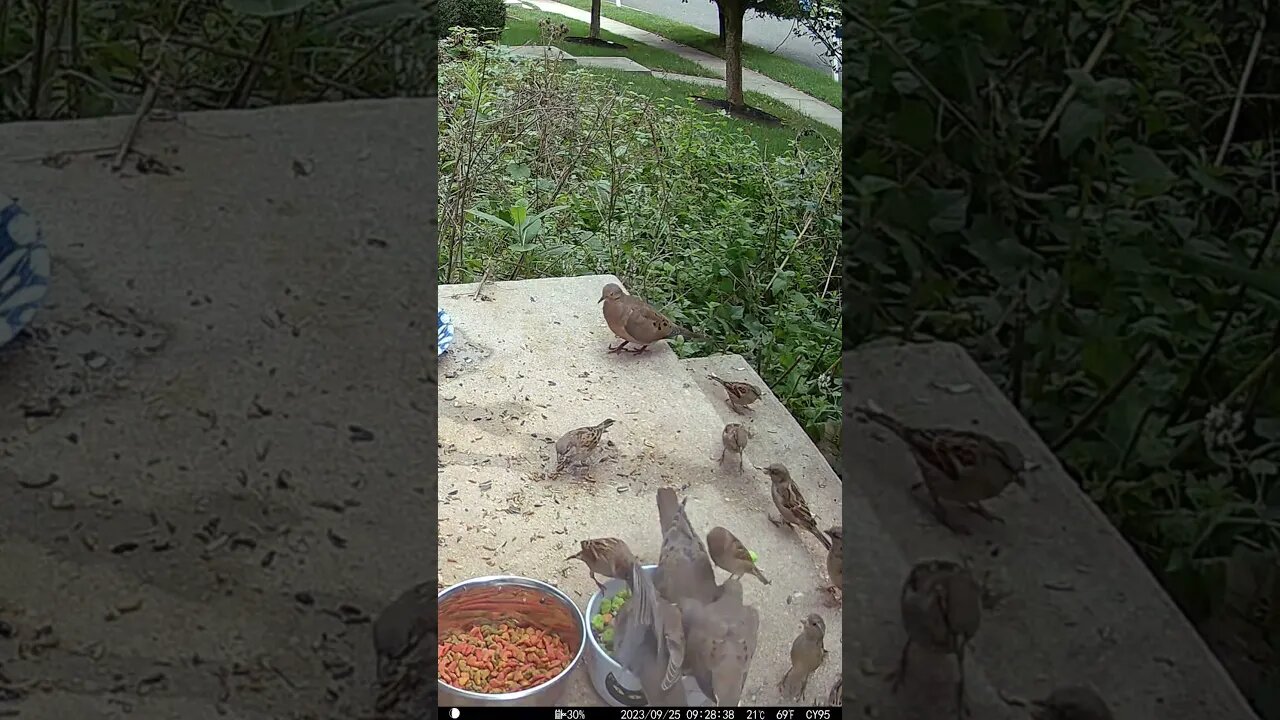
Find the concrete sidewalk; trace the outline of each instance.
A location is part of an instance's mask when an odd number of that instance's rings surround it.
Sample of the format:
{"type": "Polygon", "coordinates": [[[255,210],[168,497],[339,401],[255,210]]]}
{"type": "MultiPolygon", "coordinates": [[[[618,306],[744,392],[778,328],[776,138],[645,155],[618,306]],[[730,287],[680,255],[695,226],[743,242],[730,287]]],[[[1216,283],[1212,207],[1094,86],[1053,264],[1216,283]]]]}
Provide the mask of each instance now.
{"type": "MultiPolygon", "coordinates": [[[[796,89],[767,77],[757,72],[743,68],[743,86],[745,91],[760,93],[782,103],[808,117],[836,129],[842,127],[842,114],[840,110],[796,89]]],[[[601,28],[606,31],[680,56],[716,73],[722,78],[725,74],[725,61],[721,58],[687,46],[679,44],[655,34],[601,16],[601,28]]],[[[583,22],[590,22],[590,12],[550,0],[508,0],[509,4],[523,5],[536,8],[544,12],[562,15],[583,22]]]]}

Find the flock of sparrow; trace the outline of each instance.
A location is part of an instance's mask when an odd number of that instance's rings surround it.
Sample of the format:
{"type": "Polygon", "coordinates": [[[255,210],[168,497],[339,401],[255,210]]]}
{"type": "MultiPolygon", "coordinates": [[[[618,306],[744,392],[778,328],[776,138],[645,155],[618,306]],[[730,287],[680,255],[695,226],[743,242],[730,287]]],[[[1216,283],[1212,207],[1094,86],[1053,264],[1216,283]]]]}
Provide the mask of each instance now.
{"type": "MultiPolygon", "coordinates": [[[[657,491],[663,541],[657,569],[652,578],[642,570],[624,541],[613,537],[582,540],[580,552],[570,557],[583,560],[597,584],[596,573],[624,580],[633,594],[615,622],[615,659],[639,678],[651,705],[684,705],[682,677],[693,676],[703,694],[718,705],[737,705],[755,648],[760,616],[754,608],[743,605],[740,578],[748,572],[768,584],[744,545],[727,528],[712,528],[704,544],[691,527],[683,506],[671,489],[657,491]],[[731,573],[724,583],[717,586],[712,563],[731,573]]],[[[968,534],[966,527],[954,523],[947,505],[958,505],[990,521],[1001,521],[981,504],[1001,494],[1011,484],[1024,485],[1024,458],[1017,446],[971,430],[913,428],[868,405],[858,409],[862,415],[892,432],[906,444],[919,471],[926,491],[935,517],[954,532],[968,534]]],[[[964,652],[981,624],[983,590],[967,565],[940,558],[916,562],[901,588],[900,615],[907,635],[896,669],[888,675],[896,692],[905,678],[912,646],[956,657],[959,670],[955,699],[957,717],[966,716],[964,652]]],[[[623,341],[608,352],[640,352],[656,342],[676,336],[702,337],[676,324],[641,299],[610,283],[601,294],[605,324],[623,341]]],[[[821,532],[799,488],[783,465],[775,463],[765,468],[780,519],[772,522],[807,530],[828,549],[829,589],[837,600],[841,597],[843,559],[841,526],[821,532]]],[[[823,662],[825,625],[820,615],[811,614],[791,648],[791,668],[778,684],[785,698],[800,699],[810,674],[823,662]]],[[[1113,720],[1108,706],[1090,687],[1066,686],[1031,704],[1036,720],[1113,720]]],[[[568,432],[557,444],[557,470],[585,462],[613,420],[568,432]]],[[[760,391],[748,383],[709,376],[725,389],[729,406],[741,414],[760,397],[760,391]]],[[[736,455],[739,471],[750,434],[740,423],[730,423],[723,428],[721,464],[736,455]]],[[[829,704],[841,705],[842,686],[839,680],[830,692],[829,704]]]]}

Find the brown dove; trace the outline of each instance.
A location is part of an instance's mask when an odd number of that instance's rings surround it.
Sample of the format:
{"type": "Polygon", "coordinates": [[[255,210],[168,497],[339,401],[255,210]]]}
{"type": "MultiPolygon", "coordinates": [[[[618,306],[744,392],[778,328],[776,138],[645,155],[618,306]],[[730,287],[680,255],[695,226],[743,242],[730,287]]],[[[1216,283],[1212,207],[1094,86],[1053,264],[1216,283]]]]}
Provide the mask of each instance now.
{"type": "Polygon", "coordinates": [[[825,624],[818,614],[810,614],[805,620],[802,631],[794,640],[790,652],[791,666],[780,682],[779,687],[784,699],[796,701],[801,699],[810,676],[822,663],[826,655],[824,646],[825,624]]]}
{"type": "Polygon", "coordinates": [[[727,455],[731,453],[737,456],[739,473],[743,468],[743,452],[749,440],[749,431],[739,423],[729,423],[724,426],[722,433],[722,452],[718,459],[719,463],[723,464],[727,455]]]}
{"type": "Polygon", "coordinates": [[[743,605],[742,586],[738,580],[731,578],[724,583],[716,601],[707,605],[692,599],[684,599],[680,603],[686,641],[685,660],[687,669],[705,695],[719,706],[734,707],[740,702],[746,677],[756,648],[759,628],[759,614],[757,609],[743,605]]]}
{"type": "Polygon", "coordinates": [[[683,598],[693,598],[705,603],[713,602],[719,592],[711,560],[701,539],[695,534],[685,511],[685,502],[677,499],[676,493],[669,488],[660,488],[657,492],[657,501],[663,532],[663,539],[654,583],[661,597],[668,602],[677,602],[683,598]]]}
{"type": "Polygon", "coordinates": [[[623,341],[618,346],[609,348],[610,353],[622,352],[629,343],[639,345],[639,349],[625,351],[637,353],[643,352],[650,345],[673,336],[682,336],[688,338],[701,338],[705,336],[679,326],[638,297],[626,294],[618,284],[610,283],[605,286],[599,301],[603,303],[603,313],[606,323],[612,332],[623,341]]]}
{"type": "Polygon", "coordinates": [[[895,691],[902,685],[907,671],[910,649],[914,643],[936,653],[956,655],[959,672],[956,694],[956,710],[958,719],[966,715],[964,657],[966,645],[979,629],[982,610],[982,589],[968,568],[948,560],[925,560],[914,565],[902,587],[900,602],[902,619],[908,638],[903,647],[897,668],[890,676],[895,691]]]}
{"type": "Polygon", "coordinates": [[[681,613],[677,607],[661,599],[647,573],[638,562],[632,565],[627,580],[632,596],[622,607],[615,621],[614,659],[639,679],[648,705],[671,706],[685,706],[687,702],[683,684],[686,644],[681,613]]]}
{"type": "Polygon", "coordinates": [[[829,529],[827,533],[833,541],[826,558],[826,567],[830,583],[829,589],[838,604],[842,596],[843,566],[842,526],[837,525],[829,529]]]}
{"type": "Polygon", "coordinates": [[[968,534],[966,529],[951,522],[942,501],[960,503],[984,519],[995,521],[1001,520],[980,504],[1000,494],[1011,484],[1026,485],[1022,473],[1025,462],[1020,449],[1011,443],[997,440],[977,432],[944,428],[924,429],[911,427],[884,413],[864,406],[861,411],[866,417],[894,433],[907,445],[918,468],[931,499],[935,516],[955,533],[968,534]]]}
{"type": "Polygon", "coordinates": [[[749,383],[741,381],[727,381],[713,374],[707,374],[707,378],[720,384],[725,390],[727,395],[726,401],[731,409],[740,414],[761,398],[761,392],[757,387],[749,383]]]}
{"type": "Polygon", "coordinates": [[[707,533],[706,542],[708,551],[715,565],[731,573],[731,579],[738,579],[748,572],[767,585],[771,583],[755,565],[749,551],[737,537],[723,527],[715,527],[707,533]]]}
{"type": "Polygon", "coordinates": [[[831,549],[832,541],[818,529],[816,521],[809,509],[808,505],[786,467],[780,463],[774,463],[763,469],[771,478],[771,496],[781,516],[780,522],[769,518],[776,525],[784,523],[788,525],[801,528],[813,534],[825,548],[831,549]]]}
{"type": "Polygon", "coordinates": [[[1056,689],[1045,699],[1032,702],[1032,717],[1036,720],[1113,720],[1113,716],[1107,705],[1093,689],[1083,686],[1069,686],[1056,689]]]}
{"type": "Polygon", "coordinates": [[[588,568],[590,576],[603,593],[604,585],[594,575],[599,573],[608,577],[625,580],[629,577],[631,565],[636,562],[627,544],[618,538],[605,537],[580,541],[580,551],[565,560],[581,559],[588,568]]]}

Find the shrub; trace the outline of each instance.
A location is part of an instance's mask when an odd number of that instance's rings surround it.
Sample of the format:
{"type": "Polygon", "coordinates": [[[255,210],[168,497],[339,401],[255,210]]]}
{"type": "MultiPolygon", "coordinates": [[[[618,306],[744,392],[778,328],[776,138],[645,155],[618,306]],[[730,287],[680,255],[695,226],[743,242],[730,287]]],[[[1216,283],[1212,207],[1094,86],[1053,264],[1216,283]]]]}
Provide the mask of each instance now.
{"type": "Polygon", "coordinates": [[[481,37],[488,39],[496,39],[501,33],[506,24],[507,10],[503,0],[440,0],[437,7],[440,24],[440,36],[448,36],[450,28],[459,27],[473,28],[480,32],[481,37]]]}

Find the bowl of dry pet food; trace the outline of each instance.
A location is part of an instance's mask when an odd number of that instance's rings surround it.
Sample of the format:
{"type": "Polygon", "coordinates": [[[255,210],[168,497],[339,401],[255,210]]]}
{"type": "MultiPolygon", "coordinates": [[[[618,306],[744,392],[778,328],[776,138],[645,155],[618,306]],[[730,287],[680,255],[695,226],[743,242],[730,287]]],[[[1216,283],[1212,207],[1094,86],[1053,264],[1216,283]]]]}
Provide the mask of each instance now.
{"type": "Polygon", "coordinates": [[[555,706],[567,686],[566,680],[582,656],[588,634],[584,620],[573,601],[559,589],[541,581],[515,576],[494,576],[469,579],[438,593],[438,686],[440,706],[555,706]]]}
{"type": "MultiPolygon", "coordinates": [[[[592,684],[598,695],[609,705],[615,707],[641,707],[649,705],[638,678],[619,664],[612,656],[618,614],[630,599],[631,593],[624,581],[612,579],[605,583],[603,592],[597,592],[589,599],[585,615],[589,626],[586,662],[592,684]]],[[[699,689],[691,676],[683,680],[689,706],[703,706],[712,704],[699,689]]],[[[641,569],[652,577],[657,565],[644,565],[641,569]]]]}

